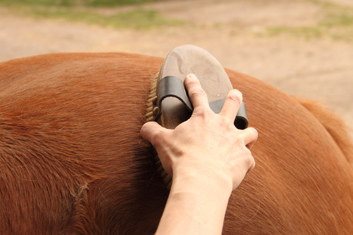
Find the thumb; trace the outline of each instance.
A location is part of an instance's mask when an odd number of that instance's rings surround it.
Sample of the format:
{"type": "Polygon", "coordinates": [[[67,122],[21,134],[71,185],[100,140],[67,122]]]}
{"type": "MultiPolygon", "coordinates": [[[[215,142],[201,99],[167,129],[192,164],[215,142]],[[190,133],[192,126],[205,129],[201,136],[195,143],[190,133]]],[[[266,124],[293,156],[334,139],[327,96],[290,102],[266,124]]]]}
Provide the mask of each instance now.
{"type": "Polygon", "coordinates": [[[165,136],[167,131],[168,130],[161,126],[156,122],[152,121],[150,122],[146,122],[142,127],[140,131],[140,135],[143,136],[141,137],[148,141],[156,148],[162,143],[164,139],[163,136],[165,136]]]}

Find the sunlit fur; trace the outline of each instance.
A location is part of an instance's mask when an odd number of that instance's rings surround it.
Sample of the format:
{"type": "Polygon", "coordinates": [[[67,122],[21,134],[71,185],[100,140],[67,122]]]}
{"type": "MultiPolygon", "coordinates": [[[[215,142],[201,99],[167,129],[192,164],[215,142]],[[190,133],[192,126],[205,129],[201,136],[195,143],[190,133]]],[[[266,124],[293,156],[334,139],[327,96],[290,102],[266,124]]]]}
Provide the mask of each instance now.
{"type": "MultiPolygon", "coordinates": [[[[144,118],[151,79],[158,71],[164,59],[130,54],[54,54],[31,57],[0,63],[0,234],[153,234],[157,226],[167,198],[168,192],[154,165],[152,148],[138,134],[144,118]]],[[[256,161],[256,167],[233,194],[230,200],[224,226],[224,234],[351,234],[353,230],[353,171],[349,163],[353,164],[352,144],[342,122],[314,103],[293,98],[258,80],[233,71],[227,70],[234,87],[243,92],[250,124],[259,131],[259,138],[252,151],[256,161]]]]}

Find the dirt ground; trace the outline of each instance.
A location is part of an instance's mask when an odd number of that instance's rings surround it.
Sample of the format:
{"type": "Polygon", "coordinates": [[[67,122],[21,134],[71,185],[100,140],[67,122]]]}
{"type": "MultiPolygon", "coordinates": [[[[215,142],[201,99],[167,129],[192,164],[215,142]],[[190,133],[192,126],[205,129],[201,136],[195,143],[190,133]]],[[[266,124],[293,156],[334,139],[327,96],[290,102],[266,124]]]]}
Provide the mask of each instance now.
{"type": "MultiPolygon", "coordinates": [[[[5,9],[0,9],[0,62],[20,57],[56,52],[124,52],[137,53],[164,57],[174,47],[183,44],[193,44],[204,48],[214,55],[224,66],[250,75],[262,80],[288,93],[305,98],[320,100],[328,107],[343,118],[349,126],[353,129],[353,42],[324,39],[316,39],[308,40],[298,37],[281,36],[277,37],[260,37],[255,33],[262,32],[267,26],[283,24],[288,25],[308,25],[317,20],[319,7],[311,1],[261,0],[214,1],[210,0],[199,0],[195,1],[183,0],[184,1],[160,2],[143,6],[161,11],[165,17],[184,20],[191,23],[180,26],[147,30],[115,29],[55,20],[41,20],[16,16],[5,9]]],[[[105,9],[106,14],[118,11],[128,10],[134,7],[129,7],[105,9]]],[[[330,0],[343,5],[353,6],[353,2],[349,0],[330,0]]]]}

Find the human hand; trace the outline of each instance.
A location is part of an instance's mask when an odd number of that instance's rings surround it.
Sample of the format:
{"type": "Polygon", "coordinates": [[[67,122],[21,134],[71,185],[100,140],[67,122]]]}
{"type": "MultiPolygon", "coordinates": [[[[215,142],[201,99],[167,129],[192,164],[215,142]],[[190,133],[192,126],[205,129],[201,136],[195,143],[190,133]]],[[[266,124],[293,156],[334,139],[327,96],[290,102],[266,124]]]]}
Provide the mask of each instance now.
{"type": "Polygon", "coordinates": [[[249,150],[256,141],[258,136],[257,131],[253,128],[248,128],[244,130],[238,130],[234,125],[234,120],[242,101],[242,94],[236,90],[231,90],[227,97],[221,112],[218,114],[213,113],[209,106],[206,93],[203,91],[199,82],[195,75],[189,74],[185,80],[185,85],[194,108],[193,114],[190,119],[180,124],[173,130],[166,129],[155,122],[146,122],[141,129],[141,136],[152,144],[157,151],[161,162],[166,172],[174,177],[175,174],[191,174],[196,176],[213,178],[226,187],[231,190],[236,189],[245,176],[247,172],[255,166],[255,162],[249,150]]]}

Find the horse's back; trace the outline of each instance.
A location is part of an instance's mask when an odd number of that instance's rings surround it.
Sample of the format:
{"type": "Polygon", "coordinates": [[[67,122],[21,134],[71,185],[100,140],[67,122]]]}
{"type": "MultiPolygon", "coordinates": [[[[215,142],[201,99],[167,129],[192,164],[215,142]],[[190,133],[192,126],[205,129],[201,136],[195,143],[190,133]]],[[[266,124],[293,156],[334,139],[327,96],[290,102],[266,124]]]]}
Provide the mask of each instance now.
{"type": "MultiPolygon", "coordinates": [[[[168,193],[154,166],[152,149],[139,135],[139,129],[144,122],[145,104],[149,92],[150,78],[157,73],[163,59],[138,55],[113,54],[55,54],[26,58],[0,63],[0,129],[1,172],[0,197],[1,213],[0,228],[4,233],[18,234],[30,231],[36,234],[80,233],[87,234],[153,234],[159,221],[168,193]]],[[[274,88],[248,76],[227,70],[234,87],[242,91],[247,108],[250,125],[259,130],[259,139],[252,151],[256,161],[256,167],[233,194],[230,200],[224,227],[224,234],[348,234],[353,231],[352,170],[342,150],[322,124],[311,113],[295,100],[274,88]]]]}

